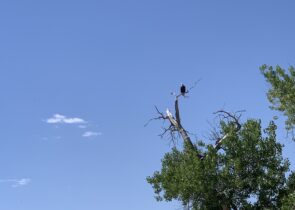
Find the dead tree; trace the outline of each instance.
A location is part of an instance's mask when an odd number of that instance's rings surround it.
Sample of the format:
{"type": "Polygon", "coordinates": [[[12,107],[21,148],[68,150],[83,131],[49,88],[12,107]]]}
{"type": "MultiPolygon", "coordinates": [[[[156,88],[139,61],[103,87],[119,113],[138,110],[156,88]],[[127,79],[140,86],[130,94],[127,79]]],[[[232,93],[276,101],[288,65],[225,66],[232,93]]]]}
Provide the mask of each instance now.
{"type": "MultiPolygon", "coordinates": [[[[181,122],[181,118],[179,108],[179,99],[186,96],[182,93],[181,93],[177,95],[176,95],[174,104],[175,114],[173,115],[171,111],[167,109],[165,114],[159,111],[160,110],[156,107],[155,107],[159,116],[150,120],[146,125],[152,120],[160,120],[169,121],[169,126],[165,128],[163,128],[164,132],[159,135],[162,137],[166,134],[168,134],[173,142],[175,141],[176,135],[181,136],[182,140],[183,140],[186,147],[186,148],[198,151],[196,146],[192,143],[189,133],[183,126],[181,122]]],[[[224,120],[225,120],[229,123],[233,123],[234,125],[234,131],[237,132],[240,130],[241,126],[239,122],[239,119],[241,115],[233,114],[229,112],[222,110],[217,111],[213,114],[216,114],[224,120]]],[[[215,144],[212,146],[215,148],[216,152],[220,149],[222,148],[222,143],[229,135],[229,133],[227,133],[222,136],[221,136],[216,132],[215,134],[214,132],[215,140],[215,144]]],[[[198,159],[199,157],[202,161],[206,156],[206,154],[203,154],[197,153],[198,159]]]]}

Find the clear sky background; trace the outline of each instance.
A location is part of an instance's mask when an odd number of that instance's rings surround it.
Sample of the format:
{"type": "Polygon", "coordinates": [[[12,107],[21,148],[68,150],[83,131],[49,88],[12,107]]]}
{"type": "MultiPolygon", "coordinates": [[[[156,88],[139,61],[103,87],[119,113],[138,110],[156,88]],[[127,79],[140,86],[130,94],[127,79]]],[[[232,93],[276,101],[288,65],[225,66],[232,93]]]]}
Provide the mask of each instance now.
{"type": "MultiPolygon", "coordinates": [[[[265,94],[268,87],[259,71],[259,66],[264,64],[288,66],[295,63],[294,47],[295,43],[295,1],[223,1],[127,0],[123,1],[115,0],[63,0],[37,1],[5,0],[0,2],[0,96],[1,100],[0,181],[0,210],[7,210],[152,210],[180,209],[180,203],[155,202],[153,191],[145,179],[161,166],[161,158],[170,148],[168,139],[161,139],[157,136],[161,131],[162,122],[153,122],[147,127],[143,127],[147,120],[156,116],[154,104],[164,111],[167,107],[173,108],[173,97],[170,92],[177,91],[181,82],[189,85],[201,79],[188,98],[180,101],[183,123],[186,128],[207,142],[210,126],[215,120],[213,112],[221,108],[231,111],[246,109],[242,119],[261,118],[263,125],[267,125],[275,113],[269,110],[265,94]]],[[[295,143],[286,137],[283,122],[284,118],[279,114],[279,140],[286,145],[284,155],[292,161],[294,169],[295,159],[293,153],[295,143]]]]}

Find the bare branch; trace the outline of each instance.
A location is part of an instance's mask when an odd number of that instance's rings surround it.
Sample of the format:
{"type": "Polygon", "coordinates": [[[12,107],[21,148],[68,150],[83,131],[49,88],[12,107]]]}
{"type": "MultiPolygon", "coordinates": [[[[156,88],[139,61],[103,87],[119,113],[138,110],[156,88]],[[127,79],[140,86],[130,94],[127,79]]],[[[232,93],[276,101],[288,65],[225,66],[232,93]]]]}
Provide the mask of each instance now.
{"type": "Polygon", "coordinates": [[[194,81],[194,84],[190,87],[189,88],[187,92],[188,92],[192,89],[196,87],[196,86],[201,80],[202,79],[198,79],[195,83],[194,81]]]}
{"type": "MultiPolygon", "coordinates": [[[[241,114],[238,115],[236,114],[243,111],[234,112],[236,113],[233,114],[223,110],[219,110],[219,111],[214,112],[214,114],[217,114],[224,119],[228,120],[228,122],[234,122],[236,126],[235,131],[236,132],[238,132],[241,128],[241,123],[240,125],[239,120],[241,116],[241,114]]],[[[216,140],[214,147],[217,151],[221,148],[221,145],[224,139],[226,139],[229,135],[229,133],[227,133],[222,137],[218,137],[216,140]]]]}
{"type": "Polygon", "coordinates": [[[144,126],[144,127],[148,126],[149,123],[154,120],[158,120],[163,119],[163,120],[167,119],[167,116],[166,116],[161,112],[159,110],[156,105],[155,108],[157,112],[159,115],[158,117],[153,118],[149,120],[148,121],[144,126]]]}
{"type": "Polygon", "coordinates": [[[179,125],[181,125],[180,118],[179,110],[178,103],[178,96],[175,101],[175,111],[176,121],[177,121],[179,125]]]}
{"type": "Polygon", "coordinates": [[[237,115],[237,113],[245,112],[244,111],[244,110],[239,111],[234,113],[234,114],[228,112],[224,110],[219,110],[215,112],[212,114],[217,114],[222,117],[224,118],[222,119],[227,119],[229,121],[234,121],[234,122],[236,125],[236,131],[240,130],[241,126],[241,123],[240,125],[239,120],[241,116],[241,114],[237,115]]]}

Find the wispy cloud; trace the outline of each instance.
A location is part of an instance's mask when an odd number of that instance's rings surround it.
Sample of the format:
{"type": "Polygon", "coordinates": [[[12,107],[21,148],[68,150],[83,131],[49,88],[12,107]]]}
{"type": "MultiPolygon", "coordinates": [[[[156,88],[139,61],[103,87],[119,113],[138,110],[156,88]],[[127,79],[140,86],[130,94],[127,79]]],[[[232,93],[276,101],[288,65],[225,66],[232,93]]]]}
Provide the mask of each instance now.
{"type": "Polygon", "coordinates": [[[78,128],[84,129],[88,127],[85,125],[78,125],[78,128]]]}
{"type": "Polygon", "coordinates": [[[0,183],[11,183],[11,187],[15,188],[25,186],[29,184],[30,184],[31,180],[32,179],[27,178],[24,178],[20,179],[0,179],[0,183]]]}
{"type": "MultiPolygon", "coordinates": [[[[46,123],[55,125],[56,127],[61,124],[72,124],[76,125],[74,127],[81,129],[86,129],[79,135],[84,138],[91,138],[102,135],[102,133],[100,132],[94,131],[97,129],[93,128],[92,130],[92,127],[97,127],[97,125],[85,120],[81,118],[75,117],[68,117],[64,115],[58,114],[53,114],[52,117],[49,118],[43,121],[46,122],[46,123]]],[[[44,137],[46,138],[42,138],[45,140],[49,139],[48,137],[44,137]]],[[[60,139],[61,137],[60,135],[58,138],[54,138],[56,139],[60,139]]]]}
{"type": "Polygon", "coordinates": [[[86,123],[86,121],[80,118],[76,117],[70,118],[72,117],[67,117],[63,115],[58,114],[54,114],[52,117],[47,119],[46,122],[50,124],[81,124],[86,123]]]}
{"type": "Polygon", "coordinates": [[[18,187],[25,186],[29,184],[30,184],[31,180],[32,179],[24,178],[22,179],[14,181],[16,182],[11,186],[14,187],[18,187]]]}
{"type": "Polygon", "coordinates": [[[100,135],[102,135],[102,133],[100,132],[87,131],[83,133],[82,137],[92,137],[100,135]]]}

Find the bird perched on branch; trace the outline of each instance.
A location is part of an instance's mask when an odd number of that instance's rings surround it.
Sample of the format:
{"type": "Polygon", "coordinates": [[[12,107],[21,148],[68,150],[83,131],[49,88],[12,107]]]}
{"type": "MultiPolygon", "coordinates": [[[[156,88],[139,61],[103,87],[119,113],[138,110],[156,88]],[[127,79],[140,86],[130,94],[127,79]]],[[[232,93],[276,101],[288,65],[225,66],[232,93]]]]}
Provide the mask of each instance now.
{"type": "Polygon", "coordinates": [[[185,85],[181,83],[180,92],[184,97],[185,93],[187,93],[186,86],[185,85]]]}

